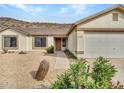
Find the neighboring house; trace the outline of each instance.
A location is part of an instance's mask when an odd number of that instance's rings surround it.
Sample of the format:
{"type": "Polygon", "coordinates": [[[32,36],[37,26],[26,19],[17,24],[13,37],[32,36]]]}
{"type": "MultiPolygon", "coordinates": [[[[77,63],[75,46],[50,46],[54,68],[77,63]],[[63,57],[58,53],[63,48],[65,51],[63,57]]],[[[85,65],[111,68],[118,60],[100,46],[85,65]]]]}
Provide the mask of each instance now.
{"type": "Polygon", "coordinates": [[[91,58],[95,58],[99,56],[101,56],[109,58],[124,58],[124,7],[120,5],[116,5],[109,8],[107,9],[88,17],[74,23],[61,28],[29,28],[25,29],[13,28],[7,28],[1,31],[0,34],[0,50],[4,49],[20,51],[40,51],[51,45],[53,45],[57,51],[63,50],[67,48],[77,56],[80,57],[91,58]]]}

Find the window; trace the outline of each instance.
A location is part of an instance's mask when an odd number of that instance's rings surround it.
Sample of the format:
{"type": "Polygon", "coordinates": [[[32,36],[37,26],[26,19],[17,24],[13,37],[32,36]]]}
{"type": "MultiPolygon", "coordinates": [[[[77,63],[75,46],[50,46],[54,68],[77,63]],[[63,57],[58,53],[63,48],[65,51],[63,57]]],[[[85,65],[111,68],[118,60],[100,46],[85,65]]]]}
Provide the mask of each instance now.
{"type": "Polygon", "coordinates": [[[46,47],[46,38],[44,37],[35,37],[34,44],[35,47],[46,47]]]}
{"type": "Polygon", "coordinates": [[[113,21],[118,21],[118,13],[113,13],[113,21]]]}
{"type": "Polygon", "coordinates": [[[4,36],[4,40],[3,45],[4,43],[4,48],[16,48],[17,46],[17,37],[15,36],[4,36]]]}
{"type": "Polygon", "coordinates": [[[62,46],[65,47],[66,47],[66,39],[64,37],[62,40],[62,46]]]}

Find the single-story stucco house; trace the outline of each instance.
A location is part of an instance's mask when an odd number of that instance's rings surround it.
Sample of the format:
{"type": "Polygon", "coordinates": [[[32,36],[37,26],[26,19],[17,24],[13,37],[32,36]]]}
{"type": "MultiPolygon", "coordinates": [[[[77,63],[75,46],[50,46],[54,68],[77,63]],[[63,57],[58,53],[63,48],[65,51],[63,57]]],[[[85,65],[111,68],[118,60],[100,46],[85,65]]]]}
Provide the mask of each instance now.
{"type": "Polygon", "coordinates": [[[99,56],[101,56],[109,58],[124,58],[124,7],[120,5],[114,5],[114,6],[83,19],[80,20],[72,24],[59,28],[41,28],[28,28],[22,29],[9,27],[0,31],[0,52],[4,49],[6,49],[14,51],[39,51],[43,50],[49,46],[52,45],[55,47],[55,51],[61,51],[66,49],[67,48],[68,49],[77,56],[79,57],[90,58],[95,58],[99,56]]]}

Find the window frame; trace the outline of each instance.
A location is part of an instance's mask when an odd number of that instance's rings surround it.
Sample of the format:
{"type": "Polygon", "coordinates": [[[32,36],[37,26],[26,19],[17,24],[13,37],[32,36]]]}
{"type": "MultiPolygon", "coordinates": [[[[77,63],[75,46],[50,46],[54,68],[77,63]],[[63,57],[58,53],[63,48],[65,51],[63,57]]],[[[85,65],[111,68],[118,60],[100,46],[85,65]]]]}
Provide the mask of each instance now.
{"type": "Polygon", "coordinates": [[[66,38],[62,38],[62,47],[66,47],[67,45],[67,43],[66,40],[67,42],[66,38]],[[64,43],[63,44],[63,39],[65,39],[65,45],[63,45],[64,43]]]}
{"type": "Polygon", "coordinates": [[[18,36],[16,35],[2,35],[2,47],[3,49],[12,50],[17,50],[18,48],[18,36]],[[5,47],[4,43],[5,45],[4,41],[5,43],[5,37],[12,38],[10,37],[15,37],[16,39],[16,47],[5,47]]]}
{"type": "Polygon", "coordinates": [[[47,37],[45,36],[33,36],[33,38],[32,42],[33,40],[32,45],[33,46],[32,49],[46,49],[47,47],[47,37]],[[46,46],[44,47],[36,47],[35,44],[35,39],[36,37],[45,38],[46,38],[46,46]]]}
{"type": "Polygon", "coordinates": [[[118,17],[119,17],[118,13],[114,13],[112,14],[113,20],[114,21],[118,21],[118,17]]]}

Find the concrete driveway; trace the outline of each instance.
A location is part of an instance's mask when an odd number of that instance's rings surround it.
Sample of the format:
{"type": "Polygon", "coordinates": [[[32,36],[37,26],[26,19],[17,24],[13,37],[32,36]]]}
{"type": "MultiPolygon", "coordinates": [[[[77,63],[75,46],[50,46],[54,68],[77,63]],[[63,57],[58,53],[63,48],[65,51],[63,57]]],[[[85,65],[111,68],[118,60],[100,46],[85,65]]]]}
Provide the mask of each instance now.
{"type": "MultiPolygon", "coordinates": [[[[112,64],[115,65],[115,66],[117,70],[118,71],[113,79],[113,82],[117,82],[118,79],[121,83],[122,84],[124,85],[124,59],[109,59],[112,64]]],[[[88,64],[92,64],[95,59],[87,59],[88,63],[88,64]]]]}

